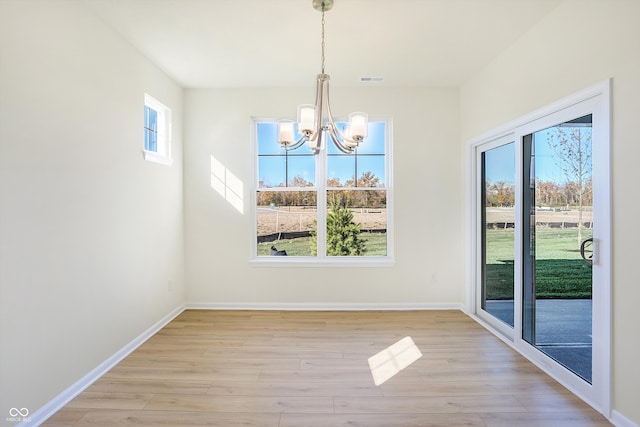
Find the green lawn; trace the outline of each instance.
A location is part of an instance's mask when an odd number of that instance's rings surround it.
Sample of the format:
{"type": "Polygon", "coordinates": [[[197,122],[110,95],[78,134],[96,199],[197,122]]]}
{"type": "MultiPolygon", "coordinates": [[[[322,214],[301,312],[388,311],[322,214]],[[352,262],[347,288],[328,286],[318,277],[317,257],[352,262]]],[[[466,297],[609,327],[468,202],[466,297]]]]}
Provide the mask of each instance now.
{"type": "MultiPolygon", "coordinates": [[[[274,245],[279,250],[286,250],[288,256],[313,256],[311,252],[311,237],[303,237],[301,238],[282,240],[258,244],[258,256],[269,256],[271,246],[274,245]]],[[[387,245],[386,238],[386,233],[361,233],[361,236],[366,240],[365,245],[365,256],[382,256],[386,255],[386,249],[387,245]]]]}
{"type": "MultiPolygon", "coordinates": [[[[591,266],[581,259],[577,239],[577,229],[564,229],[538,228],[536,232],[536,298],[591,298],[591,266]]],[[[514,229],[505,230],[487,230],[486,299],[513,299],[514,268],[513,261],[514,229]]],[[[583,230],[583,239],[591,237],[591,230],[583,230]]]]}
{"type": "MultiPolygon", "coordinates": [[[[538,298],[591,298],[591,266],[581,259],[577,239],[577,229],[553,229],[538,228],[536,239],[536,293],[538,298]]],[[[487,299],[513,299],[514,267],[513,263],[514,229],[505,230],[487,230],[487,264],[486,269],[487,299]]],[[[258,256],[269,256],[271,246],[275,245],[278,250],[286,250],[289,256],[312,256],[310,245],[310,237],[299,238],[258,244],[258,256]]],[[[386,252],[386,233],[363,233],[366,243],[366,256],[384,256],[386,252]]],[[[591,230],[583,230],[583,239],[590,237],[591,230]]]]}

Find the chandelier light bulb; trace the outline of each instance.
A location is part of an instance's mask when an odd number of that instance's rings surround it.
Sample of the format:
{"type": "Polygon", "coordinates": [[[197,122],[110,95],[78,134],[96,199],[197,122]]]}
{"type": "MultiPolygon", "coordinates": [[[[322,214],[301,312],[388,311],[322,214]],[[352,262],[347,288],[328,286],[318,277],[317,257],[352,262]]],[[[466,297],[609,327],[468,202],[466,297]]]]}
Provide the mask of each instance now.
{"type": "Polygon", "coordinates": [[[316,106],[308,104],[303,104],[298,107],[298,129],[300,133],[307,134],[305,133],[311,134],[315,131],[317,127],[316,118],[316,106]]]}
{"type": "Polygon", "coordinates": [[[283,119],[278,121],[278,135],[279,135],[278,139],[280,144],[285,147],[293,144],[295,140],[294,135],[294,121],[290,120],[283,119]]]}
{"type": "Polygon", "coordinates": [[[368,135],[368,115],[363,112],[354,112],[349,115],[349,122],[350,136],[355,139],[360,140],[360,141],[366,139],[368,135]]]}

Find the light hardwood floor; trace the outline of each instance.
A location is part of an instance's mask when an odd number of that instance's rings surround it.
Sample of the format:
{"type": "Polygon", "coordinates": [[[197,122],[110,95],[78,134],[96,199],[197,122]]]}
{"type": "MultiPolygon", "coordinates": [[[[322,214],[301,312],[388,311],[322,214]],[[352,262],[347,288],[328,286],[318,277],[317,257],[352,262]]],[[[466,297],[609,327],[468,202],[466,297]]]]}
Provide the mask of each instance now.
{"type": "Polygon", "coordinates": [[[50,419],[44,426],[108,426],[127,425],[150,426],[268,426],[272,427],[391,426],[413,427],[446,426],[518,427],[522,426],[567,427],[609,426],[608,421],[460,311],[372,311],[350,312],[230,311],[207,311],[189,310],[184,312],[50,419]],[[420,358],[379,386],[375,385],[367,359],[409,336],[423,354],[420,358]]]}

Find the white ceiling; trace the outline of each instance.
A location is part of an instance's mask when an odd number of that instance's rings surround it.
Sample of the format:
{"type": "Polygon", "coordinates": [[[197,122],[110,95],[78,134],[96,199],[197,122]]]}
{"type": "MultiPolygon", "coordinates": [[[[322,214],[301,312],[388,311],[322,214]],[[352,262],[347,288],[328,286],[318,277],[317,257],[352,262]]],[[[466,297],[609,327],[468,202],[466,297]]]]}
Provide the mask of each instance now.
{"type": "MultiPolygon", "coordinates": [[[[91,9],[180,85],[190,88],[218,87],[269,87],[313,85],[321,67],[320,52],[321,14],[313,9],[310,0],[85,0],[91,9]]],[[[507,48],[563,0],[336,0],[333,9],[326,13],[326,72],[331,75],[332,85],[353,86],[358,84],[361,76],[384,77],[383,86],[457,86],[463,83],[503,50],[507,48]]]]}

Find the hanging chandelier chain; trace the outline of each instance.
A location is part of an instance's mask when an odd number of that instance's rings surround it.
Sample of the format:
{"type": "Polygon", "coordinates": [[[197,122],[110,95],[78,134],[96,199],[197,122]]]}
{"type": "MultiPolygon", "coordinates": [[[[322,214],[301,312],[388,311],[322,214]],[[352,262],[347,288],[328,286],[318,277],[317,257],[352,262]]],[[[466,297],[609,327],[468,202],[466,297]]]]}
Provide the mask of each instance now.
{"type": "Polygon", "coordinates": [[[322,74],[326,73],[325,72],[325,13],[323,9],[322,14],[322,18],[321,23],[322,27],[321,36],[321,60],[322,64],[321,69],[322,74]]]}

